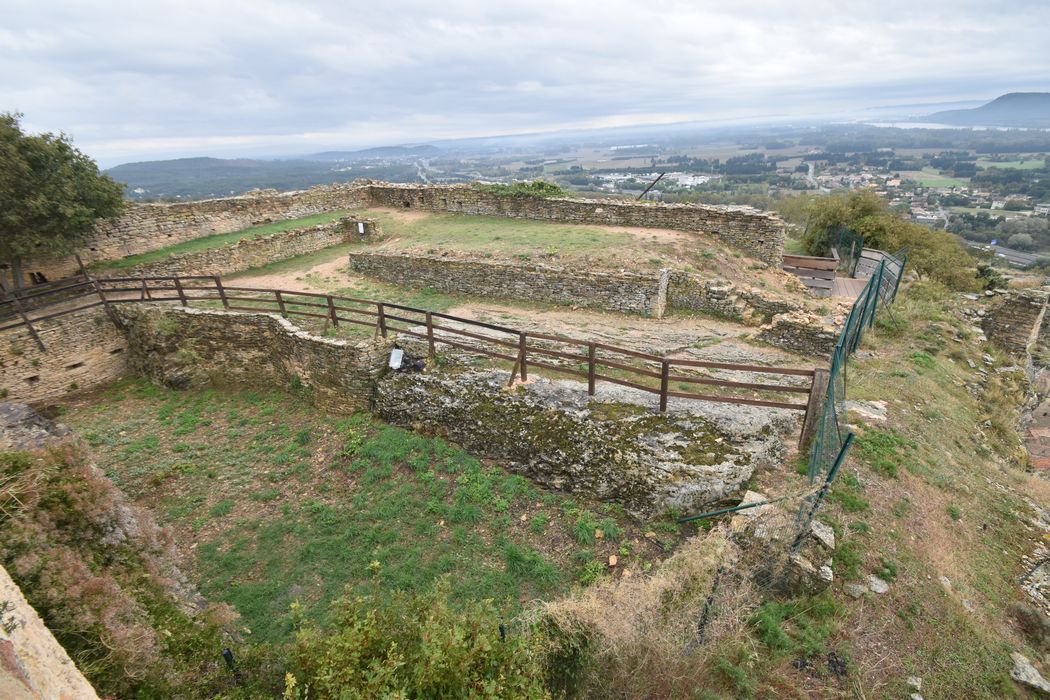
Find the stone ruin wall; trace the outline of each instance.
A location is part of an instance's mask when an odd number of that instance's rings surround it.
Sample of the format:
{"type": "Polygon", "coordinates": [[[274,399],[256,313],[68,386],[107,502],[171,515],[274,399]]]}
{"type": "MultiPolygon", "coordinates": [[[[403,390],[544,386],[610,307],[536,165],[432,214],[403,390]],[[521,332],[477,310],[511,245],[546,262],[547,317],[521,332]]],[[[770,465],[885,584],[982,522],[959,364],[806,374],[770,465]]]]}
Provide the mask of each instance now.
{"type": "Polygon", "coordinates": [[[464,295],[522,300],[660,317],[668,310],[699,312],[733,320],[771,319],[778,314],[801,311],[801,304],[753,289],[740,287],[723,280],[714,280],[692,273],[664,270],[648,273],[580,270],[576,268],[438,256],[364,252],[349,254],[350,268],[360,274],[391,283],[464,295]]]}
{"type": "Polygon", "coordinates": [[[983,319],[982,328],[990,341],[999,348],[1016,358],[1024,358],[1030,347],[1033,340],[1045,341],[1049,332],[1044,319],[1049,292],[1042,289],[1033,289],[1006,293],[1002,297],[1002,301],[988,312],[983,319]]]}
{"type": "Polygon", "coordinates": [[[496,216],[578,224],[649,227],[708,233],[717,236],[736,248],[778,268],[782,262],[785,227],[783,221],[773,214],[746,207],[727,207],[687,204],[669,204],[571,198],[546,198],[499,195],[469,186],[434,186],[375,184],[370,187],[371,199],[375,206],[424,209],[430,211],[496,216]]]}
{"type": "Polygon", "coordinates": [[[5,331],[0,337],[0,392],[6,399],[35,404],[46,404],[74,391],[86,390],[113,382],[126,373],[126,339],[101,306],[33,323],[47,350],[42,352],[25,326],[5,331]]]}
{"type": "MultiPolygon", "coordinates": [[[[367,207],[370,203],[368,190],[357,185],[317,186],[304,191],[281,193],[271,190],[250,193],[237,197],[179,203],[130,203],[122,216],[100,222],[94,234],[84,245],[80,254],[85,264],[117,259],[212,235],[238,231],[264,222],[291,219],[346,209],[367,207]]],[[[72,258],[25,264],[26,271],[41,271],[51,280],[76,273],[76,263],[72,258]]]]}
{"type": "Polygon", "coordinates": [[[668,272],[645,274],[626,272],[571,270],[553,266],[446,258],[441,256],[370,253],[352,253],[349,257],[351,269],[360,274],[391,283],[420,288],[430,288],[445,292],[476,296],[559,304],[660,317],[665,311],[668,272]]]}
{"type": "MultiPolygon", "coordinates": [[[[624,201],[502,196],[469,186],[402,185],[362,181],[340,185],[320,186],[297,192],[258,191],[236,197],[180,203],[130,203],[123,216],[101,222],[80,253],[85,264],[125,257],[212,235],[233,232],[267,221],[291,219],[321,213],[374,206],[425,209],[429,211],[499,216],[570,223],[651,227],[708,233],[753,256],[777,267],[781,264],[785,231],[783,222],[775,215],[745,207],[724,207],[684,204],[641,203],[624,201]]],[[[26,273],[37,270],[53,280],[76,272],[75,260],[66,259],[25,263],[26,273]]]]}
{"type": "Polygon", "coordinates": [[[134,373],[173,388],[214,385],[223,386],[273,387],[304,391],[318,408],[344,414],[370,409],[375,382],[385,369],[392,343],[385,339],[354,341],[325,338],[303,331],[284,318],[264,313],[239,313],[145,304],[117,306],[116,311],[128,340],[127,367],[134,373]]]}
{"type": "Polygon", "coordinates": [[[357,224],[365,224],[367,236],[375,232],[375,224],[373,220],[349,217],[341,222],[291,230],[257,238],[247,238],[215,248],[199,251],[168,256],[164,259],[127,268],[117,268],[96,271],[96,276],[130,276],[221,275],[245,270],[315,252],[359,238],[361,234],[357,233],[357,224]]]}

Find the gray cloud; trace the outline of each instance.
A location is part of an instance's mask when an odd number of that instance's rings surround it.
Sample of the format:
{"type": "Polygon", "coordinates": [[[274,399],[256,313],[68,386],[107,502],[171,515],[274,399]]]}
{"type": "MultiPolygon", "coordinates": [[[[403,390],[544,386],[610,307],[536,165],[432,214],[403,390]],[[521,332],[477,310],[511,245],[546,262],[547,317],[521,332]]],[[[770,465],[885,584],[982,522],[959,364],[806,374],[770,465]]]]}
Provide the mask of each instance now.
{"type": "Polygon", "coordinates": [[[155,0],[150,3],[0,0],[0,109],[23,111],[27,128],[67,131],[84,150],[106,163],[180,155],[277,153],[449,137],[625,123],[830,112],[891,103],[992,97],[1007,90],[1050,88],[1049,4],[1041,0],[999,6],[966,0],[786,3],[760,0],[736,3],[611,0],[592,2],[358,2],[263,0],[155,0]]]}

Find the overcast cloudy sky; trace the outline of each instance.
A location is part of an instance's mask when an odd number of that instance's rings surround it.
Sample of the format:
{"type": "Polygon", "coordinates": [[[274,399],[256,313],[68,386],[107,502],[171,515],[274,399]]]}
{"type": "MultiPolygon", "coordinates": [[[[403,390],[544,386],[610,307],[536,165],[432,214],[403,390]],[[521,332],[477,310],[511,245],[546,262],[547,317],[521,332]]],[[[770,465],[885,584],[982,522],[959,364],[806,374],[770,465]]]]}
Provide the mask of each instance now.
{"type": "Polygon", "coordinates": [[[461,0],[414,1],[154,0],[139,2],[99,0],[0,0],[0,111],[18,110],[30,130],[64,130],[105,166],[131,160],[197,155],[282,154],[463,136],[624,124],[827,113],[887,104],[990,98],[1011,90],[1050,90],[1050,0],[821,1],[646,0],[465,2],[461,0]]]}

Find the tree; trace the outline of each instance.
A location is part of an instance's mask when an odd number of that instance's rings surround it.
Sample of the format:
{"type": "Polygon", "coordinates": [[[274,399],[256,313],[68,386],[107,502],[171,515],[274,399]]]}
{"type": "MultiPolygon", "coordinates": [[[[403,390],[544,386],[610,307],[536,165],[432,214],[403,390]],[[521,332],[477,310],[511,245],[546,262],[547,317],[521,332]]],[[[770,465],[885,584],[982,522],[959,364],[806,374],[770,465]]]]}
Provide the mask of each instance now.
{"type": "Polygon", "coordinates": [[[1032,236],[1026,233],[1018,233],[1011,236],[1008,240],[1009,247],[1016,248],[1024,250],[1028,250],[1034,247],[1035,242],[1032,236]]]}
{"type": "Polygon", "coordinates": [[[10,262],[15,286],[22,287],[22,263],[27,258],[51,258],[72,254],[100,219],[118,215],[123,209],[122,186],[100,172],[92,159],[75,148],[67,136],[48,133],[33,135],[24,133],[19,122],[20,114],[0,113],[0,260],[10,262]]]}

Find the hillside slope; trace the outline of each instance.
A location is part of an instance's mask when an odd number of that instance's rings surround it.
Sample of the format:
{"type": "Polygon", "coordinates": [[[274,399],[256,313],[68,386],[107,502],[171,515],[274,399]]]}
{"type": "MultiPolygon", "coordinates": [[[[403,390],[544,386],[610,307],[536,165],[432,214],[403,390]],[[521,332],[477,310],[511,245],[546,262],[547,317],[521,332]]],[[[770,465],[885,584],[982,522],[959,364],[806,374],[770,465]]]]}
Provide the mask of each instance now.
{"type": "Polygon", "coordinates": [[[1010,93],[1003,95],[984,105],[972,109],[941,111],[922,117],[921,121],[961,126],[1013,127],[1026,128],[1050,128],[1050,93],[1031,92],[1033,93],[1010,93]]]}

